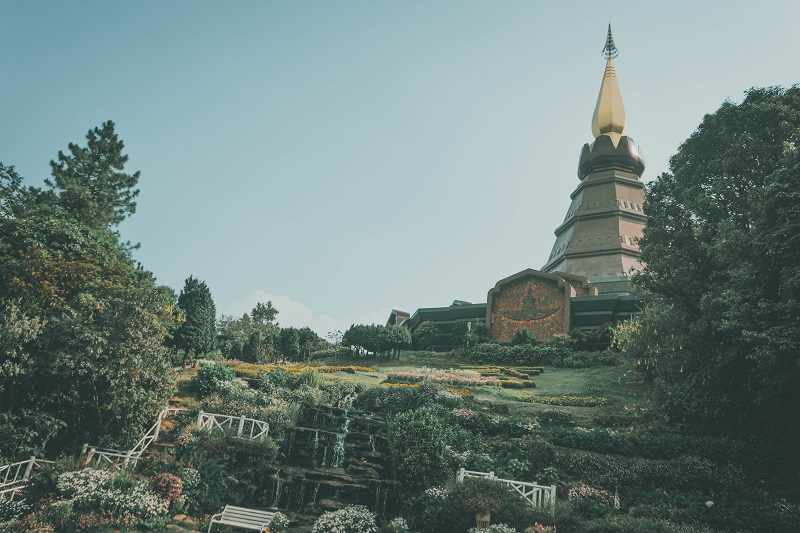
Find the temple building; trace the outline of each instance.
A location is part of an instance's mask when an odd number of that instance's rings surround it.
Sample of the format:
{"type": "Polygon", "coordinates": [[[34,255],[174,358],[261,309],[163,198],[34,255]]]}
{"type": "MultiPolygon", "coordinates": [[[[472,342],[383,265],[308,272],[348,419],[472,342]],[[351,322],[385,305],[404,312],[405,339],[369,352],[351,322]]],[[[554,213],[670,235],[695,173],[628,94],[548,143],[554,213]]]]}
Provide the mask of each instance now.
{"type": "Polygon", "coordinates": [[[640,179],[645,167],[641,150],[628,135],[628,124],[613,60],[618,54],[609,26],[605,46],[602,52],[606,64],[591,124],[594,142],[584,145],[580,154],[577,173],[580,181],[574,192],[564,220],[555,230],[556,239],[548,260],[541,270],[528,269],[498,281],[488,293],[486,303],[471,304],[457,300],[448,307],[418,309],[413,315],[393,309],[388,324],[404,324],[413,330],[426,320],[437,324],[439,332],[432,346],[436,349],[450,348],[450,332],[461,322],[484,324],[489,337],[507,344],[518,331],[527,331],[534,340],[547,340],[559,333],[567,333],[573,329],[591,329],[628,318],[638,310],[638,301],[629,275],[641,267],[638,241],[642,236],[646,218],[643,208],[645,200],[644,186],[640,179]]]}

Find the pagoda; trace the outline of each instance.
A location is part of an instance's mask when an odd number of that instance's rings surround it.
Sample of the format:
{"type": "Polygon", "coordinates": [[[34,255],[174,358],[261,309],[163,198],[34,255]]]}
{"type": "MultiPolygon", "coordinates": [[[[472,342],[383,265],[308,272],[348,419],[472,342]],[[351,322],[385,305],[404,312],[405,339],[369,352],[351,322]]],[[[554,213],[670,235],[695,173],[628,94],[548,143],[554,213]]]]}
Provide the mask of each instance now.
{"type": "Polygon", "coordinates": [[[555,230],[556,240],[548,260],[542,268],[543,272],[571,274],[585,278],[601,293],[621,294],[634,292],[629,275],[642,268],[638,241],[642,236],[646,218],[643,209],[645,199],[644,186],[640,179],[645,167],[641,150],[628,135],[628,126],[613,60],[618,54],[609,26],[606,42],[602,52],[606,65],[592,121],[593,143],[583,145],[578,166],[579,185],[571,195],[571,203],[563,222],[555,230]]]}

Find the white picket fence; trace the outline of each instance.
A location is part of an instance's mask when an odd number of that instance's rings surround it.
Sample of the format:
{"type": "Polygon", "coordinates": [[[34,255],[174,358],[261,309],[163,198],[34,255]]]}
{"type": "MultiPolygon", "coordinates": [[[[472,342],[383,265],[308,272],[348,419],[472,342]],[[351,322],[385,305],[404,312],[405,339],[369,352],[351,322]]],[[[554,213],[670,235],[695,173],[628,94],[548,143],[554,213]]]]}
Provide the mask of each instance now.
{"type": "Polygon", "coordinates": [[[0,498],[10,499],[12,500],[27,483],[30,476],[34,469],[39,469],[44,464],[52,463],[54,462],[36,458],[34,455],[30,459],[8,465],[0,466],[0,498]]]}
{"type": "Polygon", "coordinates": [[[159,414],[156,422],[132,449],[126,451],[122,451],[109,449],[101,449],[84,444],[81,455],[87,454],[86,464],[89,465],[93,461],[98,464],[105,464],[116,470],[120,470],[135,466],[145,451],[152,443],[156,441],[160,432],[162,422],[169,414],[185,410],[176,408],[164,408],[159,414]]]}
{"type": "Polygon", "coordinates": [[[494,472],[483,472],[469,471],[462,468],[457,472],[457,481],[461,482],[467,477],[476,477],[488,479],[504,483],[509,485],[509,490],[515,491],[528,501],[536,508],[548,508],[550,512],[554,512],[556,499],[556,485],[545,486],[534,483],[503,479],[496,477],[494,472]]]}
{"type": "Polygon", "coordinates": [[[227,433],[234,433],[237,438],[262,441],[268,436],[269,430],[269,424],[264,421],[248,418],[244,416],[233,416],[210,413],[199,411],[196,425],[198,429],[211,432],[217,430],[227,433]]]}

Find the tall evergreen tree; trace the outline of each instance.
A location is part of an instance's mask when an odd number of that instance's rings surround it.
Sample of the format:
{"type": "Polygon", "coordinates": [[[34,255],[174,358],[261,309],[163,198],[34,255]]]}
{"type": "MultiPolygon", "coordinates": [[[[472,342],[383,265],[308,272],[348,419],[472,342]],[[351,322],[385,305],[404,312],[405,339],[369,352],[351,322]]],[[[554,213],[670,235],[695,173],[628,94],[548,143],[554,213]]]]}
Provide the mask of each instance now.
{"type": "Polygon", "coordinates": [[[123,172],[128,156],[123,153],[124,144],[116,134],[113,121],[107,121],[99,128],[94,128],[87,133],[87,146],[83,147],[73,143],[68,144],[68,155],[60,151],[56,161],[50,161],[53,179],[44,181],[56,194],[56,204],[82,224],[98,229],[108,228],[116,225],[135,212],[136,206],[135,198],[140,192],[135,188],[141,175],[138,171],[132,174],[123,172]]]}
{"type": "Polygon", "coordinates": [[[216,346],[216,308],[210,291],[205,282],[191,276],[186,279],[185,284],[178,298],[178,306],[183,311],[185,320],[178,328],[175,334],[174,343],[177,348],[184,350],[184,363],[191,359],[214,350],[216,346]]]}

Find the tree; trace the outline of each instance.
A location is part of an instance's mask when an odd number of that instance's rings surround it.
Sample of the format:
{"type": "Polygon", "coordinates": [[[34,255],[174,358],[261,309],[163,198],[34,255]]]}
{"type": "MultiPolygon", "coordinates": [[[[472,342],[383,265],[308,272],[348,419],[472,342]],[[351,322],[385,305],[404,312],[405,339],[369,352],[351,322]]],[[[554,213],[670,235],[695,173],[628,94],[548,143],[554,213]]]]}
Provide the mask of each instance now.
{"type": "Polygon", "coordinates": [[[264,324],[272,324],[280,311],[273,307],[271,301],[269,301],[265,304],[258,302],[251,313],[252,320],[264,324]]]}
{"type": "Polygon", "coordinates": [[[390,325],[384,327],[380,333],[380,341],[382,348],[390,358],[392,354],[399,359],[399,353],[401,349],[410,347],[412,339],[411,331],[406,326],[390,325]]]}
{"type": "Polygon", "coordinates": [[[392,419],[389,428],[389,440],[392,452],[395,473],[400,485],[401,492],[405,494],[413,494],[435,485],[443,483],[449,474],[446,452],[446,431],[440,419],[426,407],[398,414],[392,419]]]}
{"type": "Polygon", "coordinates": [[[750,89],[741,105],[726,101],[714,114],[707,115],[695,133],[683,143],[670,162],[670,170],[648,186],[648,221],[640,244],[645,270],[635,278],[646,306],[641,317],[617,329],[617,344],[648,367],[659,407],[674,421],[706,431],[757,436],[790,446],[800,446],[800,398],[795,391],[800,375],[800,86],[789,88],[750,89]]]}
{"type": "Polygon", "coordinates": [[[59,151],[57,161],[50,161],[53,179],[44,181],[56,194],[56,204],[81,223],[97,229],[115,226],[135,212],[136,206],[135,198],[139,195],[139,190],[135,188],[141,175],[138,171],[132,174],[123,172],[128,156],[122,153],[124,145],[116,133],[113,121],[107,121],[98,128],[94,128],[87,133],[87,144],[84,148],[72,143],[68,145],[69,155],[59,151]]]}
{"type": "Polygon", "coordinates": [[[131,260],[129,249],[110,228],[134,211],[136,191],[131,190],[140,176],[120,173],[127,158],[121,154],[122,146],[110,122],[91,132],[86,150],[70,144],[71,156],[58,155],[60,163],[53,165],[55,182],[48,181],[49,190],[22,187],[22,178],[11,168],[0,163],[0,418],[3,422],[3,448],[17,454],[40,447],[67,423],[54,442],[56,451],[101,438],[124,445],[138,439],[171,395],[174,379],[164,342],[174,325],[175,295],[170,289],[156,285],[153,276],[131,260]],[[39,433],[39,443],[29,440],[31,426],[39,433]]]}
{"type": "Polygon", "coordinates": [[[300,353],[300,339],[298,329],[290,327],[288,328],[284,328],[281,332],[281,345],[283,354],[286,359],[294,361],[298,360],[300,353]]]}
{"type": "Polygon", "coordinates": [[[193,357],[210,352],[216,348],[216,308],[209,289],[205,282],[190,276],[185,281],[185,285],[178,297],[178,305],[185,314],[185,321],[180,325],[175,333],[174,345],[184,351],[184,364],[193,357]]]}
{"type": "Polygon", "coordinates": [[[436,335],[439,333],[439,328],[433,321],[424,321],[417,326],[413,333],[413,343],[415,348],[421,350],[425,350],[431,347],[436,335]]]}

